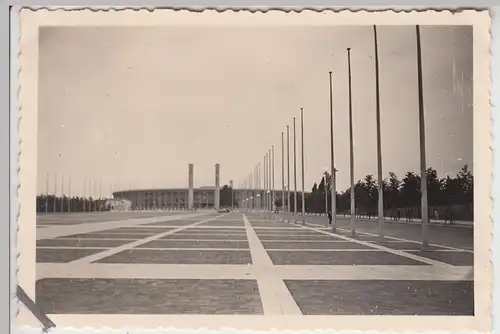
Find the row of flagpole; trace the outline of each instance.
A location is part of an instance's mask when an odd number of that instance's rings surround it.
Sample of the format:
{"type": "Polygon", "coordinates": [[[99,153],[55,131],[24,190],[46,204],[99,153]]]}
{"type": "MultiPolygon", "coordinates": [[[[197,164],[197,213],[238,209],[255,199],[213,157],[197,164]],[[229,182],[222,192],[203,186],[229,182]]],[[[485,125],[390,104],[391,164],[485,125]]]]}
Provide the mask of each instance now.
{"type": "MultiPolygon", "coordinates": [[[[243,204],[245,209],[249,208],[268,211],[274,211],[276,208],[275,166],[275,147],[273,144],[270,149],[265,153],[263,161],[263,168],[261,169],[261,161],[257,163],[247,179],[242,182],[240,186],[244,190],[243,199],[243,204]],[[261,170],[263,171],[263,184],[261,184],[260,179],[261,170]],[[258,180],[255,184],[246,180],[258,180]]],[[[285,135],[283,131],[281,134],[281,206],[283,211],[290,212],[290,200],[291,196],[290,181],[290,130],[287,124],[286,134],[287,140],[286,165],[287,165],[286,176],[287,180],[285,184],[285,135]]],[[[301,118],[301,159],[302,189],[301,214],[305,215],[305,168],[304,145],[304,124],[303,120],[304,116],[303,108],[301,108],[300,116],[301,118]]],[[[297,214],[297,153],[296,118],[293,116],[293,142],[294,190],[294,213],[297,214]]]]}
{"type": "MultiPolygon", "coordinates": [[[[44,191],[45,198],[44,211],[49,212],[49,197],[54,197],[52,212],[56,212],[57,203],[60,201],[60,207],[62,212],[66,208],[67,212],[72,212],[71,202],[72,196],[72,180],[71,176],[65,177],[64,175],[60,175],[60,179],[56,173],[53,174],[53,178],[52,190],[50,186],[50,173],[47,173],[46,178],[45,193],[44,191]],[[67,179],[67,185],[65,188],[65,182],[67,179]],[[60,187],[58,181],[61,180],[60,187]]],[[[84,211],[96,211],[90,199],[101,200],[105,197],[112,196],[112,195],[103,196],[103,186],[102,181],[97,182],[90,179],[83,179],[83,194],[77,196],[82,198],[85,203],[83,207],[84,211]],[[87,200],[90,204],[86,204],[87,200]]],[[[110,189],[111,194],[117,190],[115,189],[110,189]]]]}
{"type": "MultiPolygon", "coordinates": [[[[429,244],[428,235],[428,218],[427,185],[425,141],[425,123],[423,99],[423,88],[420,29],[417,24],[416,29],[417,60],[418,100],[420,156],[422,231],[422,247],[427,248],[429,244]]],[[[380,239],[384,239],[383,173],[381,135],[379,61],[377,31],[377,27],[373,26],[375,60],[376,94],[376,106],[377,168],[378,194],[378,232],[380,239]]],[[[349,124],[349,138],[350,192],[350,224],[352,236],[356,236],[356,213],[354,167],[352,88],[351,57],[351,48],[347,48],[348,68],[348,102],[349,124]]],[[[330,100],[330,166],[329,170],[331,178],[330,189],[327,189],[325,176],[325,194],[330,190],[331,199],[332,231],[336,231],[337,224],[336,215],[336,176],[334,144],[333,90],[332,79],[332,72],[329,72],[330,100]]],[[[264,182],[263,187],[265,199],[265,205],[259,209],[273,210],[275,197],[274,176],[274,144],[264,157],[264,182]]],[[[286,129],[287,145],[287,152],[286,157],[287,163],[287,181],[285,186],[285,161],[284,132],[281,133],[282,143],[281,159],[282,165],[281,177],[282,185],[281,200],[283,211],[290,212],[290,142],[289,125],[286,129]]],[[[304,111],[301,107],[301,145],[302,203],[301,214],[305,215],[305,173],[304,150],[304,111]]],[[[297,167],[296,130],[295,117],[293,117],[293,152],[294,214],[297,214],[297,167]]],[[[254,173],[260,173],[260,161],[254,169],[254,173]]],[[[328,196],[325,196],[325,210],[328,211],[328,196]]],[[[260,181],[256,185],[260,195],[260,181]]],[[[250,196],[244,200],[249,201],[254,199],[250,196]]],[[[247,184],[243,183],[244,190],[247,184]]]]}
{"type": "MultiPolygon", "coordinates": [[[[420,159],[421,189],[422,236],[422,247],[427,249],[429,245],[428,226],[427,176],[425,141],[425,123],[423,97],[422,61],[421,50],[420,27],[416,25],[417,63],[418,101],[419,123],[420,159]]],[[[377,26],[373,25],[375,61],[376,119],[377,155],[378,208],[378,232],[380,240],[384,240],[384,234],[383,175],[381,138],[380,95],[379,58],[378,49],[377,26]]],[[[349,109],[350,174],[350,207],[351,215],[350,219],[351,231],[352,236],[356,236],[356,228],[355,221],[356,217],[355,194],[354,167],[353,129],[352,110],[352,86],[351,63],[351,49],[347,47],[348,67],[348,87],[349,109]]],[[[331,148],[331,181],[332,231],[336,231],[336,174],[334,154],[334,135],[332,85],[331,71],[330,74],[330,117],[331,139],[330,144],[331,148]]]]}

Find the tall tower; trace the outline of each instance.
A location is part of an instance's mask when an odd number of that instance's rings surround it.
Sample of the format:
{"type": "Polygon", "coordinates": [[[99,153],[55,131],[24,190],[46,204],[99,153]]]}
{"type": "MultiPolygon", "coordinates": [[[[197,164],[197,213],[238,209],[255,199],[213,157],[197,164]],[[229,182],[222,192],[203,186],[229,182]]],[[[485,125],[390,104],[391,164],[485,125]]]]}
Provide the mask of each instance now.
{"type": "Polygon", "coordinates": [[[194,192],[194,166],[193,164],[189,164],[189,178],[188,185],[189,183],[188,194],[188,210],[193,210],[194,192]]]}
{"type": "Polygon", "coordinates": [[[216,163],[218,164],[215,164],[215,184],[214,203],[214,208],[217,210],[221,209],[220,208],[220,164],[216,163]]]}
{"type": "Polygon", "coordinates": [[[230,180],[231,197],[231,210],[235,209],[234,208],[234,193],[233,184],[233,180],[230,180]]]}

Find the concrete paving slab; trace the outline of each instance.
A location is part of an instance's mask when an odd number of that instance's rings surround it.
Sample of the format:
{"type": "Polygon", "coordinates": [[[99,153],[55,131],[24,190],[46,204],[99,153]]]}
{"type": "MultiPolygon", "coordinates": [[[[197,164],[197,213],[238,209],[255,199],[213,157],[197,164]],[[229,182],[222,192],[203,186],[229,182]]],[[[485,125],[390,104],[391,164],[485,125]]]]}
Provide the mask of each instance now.
{"type": "Polygon", "coordinates": [[[224,230],[226,231],[220,230],[209,230],[195,229],[197,230],[192,229],[189,229],[182,231],[182,234],[205,235],[246,235],[245,231],[244,229],[236,231],[230,231],[224,230]]]}
{"type": "Polygon", "coordinates": [[[166,240],[155,240],[139,246],[136,248],[187,248],[227,248],[244,249],[248,249],[249,247],[248,241],[233,241],[229,240],[223,241],[188,241],[166,240]]]}
{"type": "Polygon", "coordinates": [[[106,249],[61,249],[56,248],[52,249],[36,249],[36,262],[44,263],[66,263],[90,255],[92,255],[101,251],[103,251],[106,249]]]}
{"type": "Polygon", "coordinates": [[[263,241],[262,243],[266,249],[316,249],[371,249],[370,247],[354,243],[346,242],[338,242],[334,241],[330,242],[323,242],[319,243],[315,242],[295,242],[291,243],[283,242],[263,241]]]}
{"type": "Polygon", "coordinates": [[[283,223],[267,222],[252,222],[251,220],[250,224],[251,224],[253,228],[265,227],[269,227],[276,228],[287,226],[283,223]]]}
{"type": "Polygon", "coordinates": [[[268,253],[275,265],[427,265],[424,263],[390,253],[375,250],[372,252],[352,252],[346,251],[330,252],[326,251],[322,252],[296,251],[280,252],[272,251],[268,251],[268,253]]]}
{"type": "Polygon", "coordinates": [[[182,250],[142,250],[138,248],[124,251],[108,257],[93,262],[96,263],[146,263],[154,264],[158,263],[171,264],[252,264],[252,260],[250,255],[250,251],[237,250],[231,251],[212,251],[182,250]]]}
{"type": "Polygon", "coordinates": [[[285,232],[272,230],[274,231],[258,231],[255,233],[259,236],[273,235],[288,236],[300,236],[304,235],[311,236],[324,236],[323,234],[313,231],[287,231],[285,232]]]}
{"type": "Polygon", "coordinates": [[[190,225],[196,222],[197,221],[187,220],[176,220],[172,221],[167,221],[154,223],[144,224],[139,225],[145,227],[152,226],[163,226],[167,227],[172,226],[185,226],[190,225]]]}
{"type": "Polygon", "coordinates": [[[384,281],[372,280],[360,281],[290,280],[285,280],[285,283],[304,315],[459,315],[470,316],[474,315],[474,282],[420,281],[384,281]]]}
{"type": "Polygon", "coordinates": [[[416,251],[414,252],[412,251],[407,253],[415,254],[419,256],[446,263],[456,266],[473,266],[474,262],[474,254],[466,252],[450,252],[428,251],[416,251]]]}
{"type": "Polygon", "coordinates": [[[199,225],[202,226],[220,226],[229,227],[233,226],[238,227],[244,227],[243,223],[241,222],[233,221],[229,221],[213,220],[215,221],[205,222],[206,223],[199,225]]]}
{"type": "Polygon", "coordinates": [[[53,314],[69,313],[74,314],[236,314],[264,314],[258,292],[256,280],[201,280],[191,279],[187,280],[133,279],[63,279],[43,279],[36,282],[36,302],[46,313],[53,314]]]}
{"type": "Polygon", "coordinates": [[[140,234],[110,233],[89,233],[87,234],[80,234],[65,236],[57,238],[58,239],[64,239],[71,238],[69,239],[79,238],[83,239],[84,238],[90,238],[94,239],[101,238],[109,238],[114,239],[112,238],[122,239],[120,238],[127,239],[142,239],[147,237],[151,235],[147,234],[149,235],[140,234]]]}
{"type": "MultiPolygon", "coordinates": [[[[384,246],[392,249],[403,250],[419,250],[421,246],[421,244],[419,243],[413,242],[396,242],[398,243],[392,242],[372,242],[375,244],[384,246]]],[[[446,248],[436,247],[431,247],[431,249],[437,249],[435,250],[444,249],[446,248]]]]}
{"type": "Polygon", "coordinates": [[[125,231],[117,229],[109,229],[109,230],[93,232],[92,234],[94,235],[103,234],[112,234],[119,235],[126,234],[124,235],[131,234],[142,235],[147,236],[162,233],[162,231],[139,231],[141,230],[133,231],[125,231]]]}
{"type": "MultiPolygon", "coordinates": [[[[133,227],[121,227],[113,230],[113,231],[126,232],[130,233],[131,232],[149,232],[160,233],[166,231],[172,230],[174,228],[172,227],[146,227],[137,226],[133,227]]],[[[105,231],[109,231],[111,230],[107,230],[105,231]]]]}
{"type": "Polygon", "coordinates": [[[114,247],[125,244],[130,241],[124,240],[98,240],[90,239],[92,240],[84,239],[47,239],[43,240],[38,240],[36,245],[39,247],[43,246],[44,247],[100,247],[105,248],[114,247]]]}
{"type": "Polygon", "coordinates": [[[268,235],[260,235],[258,236],[261,241],[283,240],[299,240],[304,241],[325,240],[340,240],[337,238],[332,236],[324,235],[320,235],[320,234],[312,236],[310,235],[294,235],[290,236],[286,235],[272,235],[266,234],[268,235]]]}
{"type": "Polygon", "coordinates": [[[215,239],[222,240],[245,240],[247,236],[243,235],[224,235],[218,234],[220,235],[212,234],[198,234],[180,233],[177,233],[170,235],[160,238],[161,239],[167,239],[171,240],[176,239],[185,239],[208,240],[215,239]]]}

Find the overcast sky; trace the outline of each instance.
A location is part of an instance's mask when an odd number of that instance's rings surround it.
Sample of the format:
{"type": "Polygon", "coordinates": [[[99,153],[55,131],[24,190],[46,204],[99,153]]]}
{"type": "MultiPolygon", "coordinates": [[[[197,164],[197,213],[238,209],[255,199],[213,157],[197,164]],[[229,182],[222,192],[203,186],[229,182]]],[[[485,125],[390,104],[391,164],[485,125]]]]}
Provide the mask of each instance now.
{"type": "MultiPolygon", "coordinates": [[[[297,117],[298,188],[301,184],[300,155],[300,108],[304,107],[305,184],[308,191],[321,178],[324,168],[329,166],[329,94],[328,71],[334,71],[335,156],[338,172],[338,190],[349,187],[349,152],[347,47],[352,47],[352,89],[354,128],[355,178],[360,180],[367,174],[376,174],[375,83],[373,30],[371,26],[335,27],[199,27],[127,28],[123,27],[81,28],[41,28],[39,44],[39,115],[38,182],[39,192],[45,192],[48,173],[52,192],[55,172],[61,187],[61,176],[71,177],[71,194],[82,195],[85,178],[102,184],[102,194],[108,194],[111,188],[188,187],[188,163],[195,164],[195,187],[214,185],[214,164],[221,163],[221,184],[227,184],[233,179],[236,187],[275,144],[275,187],[281,190],[281,132],[297,117]]],[[[443,26],[421,28],[428,165],[436,168],[440,174],[454,174],[465,164],[472,166],[472,102],[472,28],[443,26]]],[[[378,27],[379,37],[383,169],[386,176],[391,170],[402,177],[406,171],[419,171],[419,151],[415,26],[378,27]]],[[[94,186],[93,195],[99,195],[99,187],[94,186]]],[[[293,164],[291,164],[291,182],[293,190],[293,164]]]]}

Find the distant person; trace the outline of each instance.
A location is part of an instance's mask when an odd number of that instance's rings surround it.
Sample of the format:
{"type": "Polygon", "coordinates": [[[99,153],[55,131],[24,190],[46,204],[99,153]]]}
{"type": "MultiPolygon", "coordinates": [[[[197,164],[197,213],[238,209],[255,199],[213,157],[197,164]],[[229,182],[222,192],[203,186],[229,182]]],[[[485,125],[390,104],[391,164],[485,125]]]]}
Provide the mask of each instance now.
{"type": "Polygon", "coordinates": [[[413,222],[413,213],[411,208],[408,208],[408,214],[407,212],[408,222],[413,222]]]}
{"type": "Polygon", "coordinates": [[[453,212],[451,208],[449,207],[447,207],[445,214],[445,226],[448,221],[450,224],[450,225],[455,223],[453,215],[453,212]]]}
{"type": "Polygon", "coordinates": [[[437,223],[439,219],[439,214],[437,209],[435,207],[432,212],[432,217],[436,222],[437,223]]]}
{"type": "Polygon", "coordinates": [[[331,225],[332,223],[332,215],[331,211],[328,211],[327,215],[328,215],[329,224],[331,225]]]}
{"type": "Polygon", "coordinates": [[[397,211],[396,220],[399,221],[401,217],[401,213],[399,209],[397,211]]]}
{"type": "Polygon", "coordinates": [[[446,207],[444,215],[444,225],[446,225],[450,220],[450,208],[448,207],[446,207]]]}

